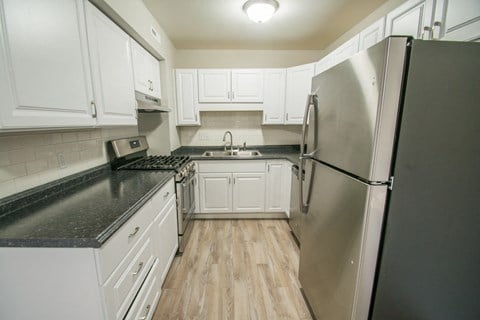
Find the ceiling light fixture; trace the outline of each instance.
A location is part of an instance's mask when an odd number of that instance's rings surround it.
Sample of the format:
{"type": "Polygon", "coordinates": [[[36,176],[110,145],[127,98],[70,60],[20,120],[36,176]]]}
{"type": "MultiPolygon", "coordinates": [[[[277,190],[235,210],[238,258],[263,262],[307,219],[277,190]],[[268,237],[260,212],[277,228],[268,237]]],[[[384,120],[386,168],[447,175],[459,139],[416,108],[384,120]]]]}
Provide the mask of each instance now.
{"type": "Polygon", "coordinates": [[[269,20],[273,15],[279,7],[279,3],[275,0],[249,0],[243,5],[243,9],[249,18],[251,20],[257,23],[263,23],[269,20]]]}

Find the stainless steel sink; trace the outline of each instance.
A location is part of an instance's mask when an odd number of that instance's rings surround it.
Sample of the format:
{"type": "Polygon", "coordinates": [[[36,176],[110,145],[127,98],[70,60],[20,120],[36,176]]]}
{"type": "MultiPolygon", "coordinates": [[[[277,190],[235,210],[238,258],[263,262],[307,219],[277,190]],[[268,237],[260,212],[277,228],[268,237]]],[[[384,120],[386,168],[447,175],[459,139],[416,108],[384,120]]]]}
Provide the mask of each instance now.
{"type": "Polygon", "coordinates": [[[202,154],[203,157],[252,157],[261,156],[262,154],[257,150],[252,150],[242,151],[236,150],[232,151],[229,150],[225,151],[207,151],[202,154]]]}

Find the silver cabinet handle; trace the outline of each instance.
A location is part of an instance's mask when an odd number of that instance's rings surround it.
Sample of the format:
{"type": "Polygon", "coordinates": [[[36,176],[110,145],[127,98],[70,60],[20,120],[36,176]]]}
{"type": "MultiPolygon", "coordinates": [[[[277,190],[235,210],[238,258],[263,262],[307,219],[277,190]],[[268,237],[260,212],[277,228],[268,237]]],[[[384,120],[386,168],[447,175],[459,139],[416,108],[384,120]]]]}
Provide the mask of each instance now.
{"type": "Polygon", "coordinates": [[[166,192],[163,197],[165,200],[169,195],[171,193],[167,192],[166,192]]]}
{"type": "Polygon", "coordinates": [[[151,306],[150,304],[146,306],[146,312],[144,316],[139,318],[139,320],[143,320],[147,319],[151,306]]]}
{"type": "Polygon", "coordinates": [[[270,172],[270,164],[268,164],[267,167],[267,172],[270,172]]]}
{"type": "Polygon", "coordinates": [[[138,265],[138,267],[136,271],[132,273],[132,276],[135,276],[139,274],[142,269],[144,265],[143,261],[142,263],[141,261],[138,265]]]}
{"type": "Polygon", "coordinates": [[[233,184],[237,183],[236,182],[236,178],[234,176],[233,180],[233,184]]]}
{"type": "Polygon", "coordinates": [[[129,234],[128,238],[132,238],[133,237],[137,234],[140,229],[140,227],[136,226],[133,232],[129,234]]]}
{"type": "Polygon", "coordinates": [[[91,109],[92,117],[95,118],[97,117],[97,114],[96,105],[94,101],[91,101],[91,109]]]}
{"type": "Polygon", "coordinates": [[[287,112],[286,117],[287,122],[289,119],[289,114],[287,112]]]}
{"type": "Polygon", "coordinates": [[[440,39],[441,34],[441,30],[442,24],[440,21],[435,21],[433,25],[432,35],[432,39],[440,39]]]}
{"type": "Polygon", "coordinates": [[[235,98],[235,95],[233,91],[232,92],[232,100],[236,99],[235,98]]]}
{"type": "Polygon", "coordinates": [[[231,184],[231,179],[232,178],[228,177],[228,184],[231,184]]]}
{"type": "Polygon", "coordinates": [[[424,26],[423,31],[421,35],[420,39],[427,40],[431,40],[432,36],[431,38],[432,32],[432,28],[429,26],[424,26]],[[428,33],[427,37],[425,37],[425,34],[428,33]]]}

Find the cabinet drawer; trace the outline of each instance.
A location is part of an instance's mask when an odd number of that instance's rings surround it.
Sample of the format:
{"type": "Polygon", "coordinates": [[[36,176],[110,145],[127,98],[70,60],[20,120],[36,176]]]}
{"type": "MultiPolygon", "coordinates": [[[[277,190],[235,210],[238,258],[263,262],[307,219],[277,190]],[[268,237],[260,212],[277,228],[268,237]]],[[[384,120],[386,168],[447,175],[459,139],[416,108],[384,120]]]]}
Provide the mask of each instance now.
{"type": "Polygon", "coordinates": [[[265,160],[228,160],[226,161],[198,161],[198,169],[200,173],[217,173],[230,172],[265,172],[265,160]]]}
{"type": "Polygon", "coordinates": [[[172,179],[159,191],[153,196],[151,200],[152,204],[152,209],[154,213],[153,219],[160,212],[162,211],[165,206],[170,200],[173,197],[175,197],[175,185],[173,179],[172,179]]]}
{"type": "Polygon", "coordinates": [[[135,245],[104,285],[104,293],[108,303],[108,313],[112,319],[114,314],[116,319],[122,319],[128,309],[138,290],[145,278],[155,259],[154,256],[153,242],[151,234],[151,228],[149,228],[145,236],[135,245]]]}
{"type": "Polygon", "coordinates": [[[152,319],[152,317],[159,299],[161,291],[159,280],[160,279],[158,267],[158,261],[156,260],[144,283],[124,320],[136,320],[143,319],[147,320],[152,319]]]}
{"type": "Polygon", "coordinates": [[[148,227],[152,222],[154,213],[151,201],[149,201],[141,208],[107,241],[105,245],[96,251],[100,275],[102,284],[109,276],[124,257],[143,235],[148,227]]]}

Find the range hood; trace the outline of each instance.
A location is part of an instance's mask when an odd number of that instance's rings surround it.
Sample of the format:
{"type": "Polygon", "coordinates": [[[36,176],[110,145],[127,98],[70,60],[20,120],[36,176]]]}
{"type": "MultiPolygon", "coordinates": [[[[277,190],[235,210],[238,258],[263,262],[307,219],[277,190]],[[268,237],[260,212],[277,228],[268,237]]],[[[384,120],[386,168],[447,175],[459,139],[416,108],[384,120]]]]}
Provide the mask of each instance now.
{"type": "Polygon", "coordinates": [[[169,112],[173,110],[169,107],[161,105],[161,99],[147,95],[143,93],[136,91],[135,92],[135,97],[137,101],[138,107],[138,112],[141,113],[148,113],[169,112]]]}

